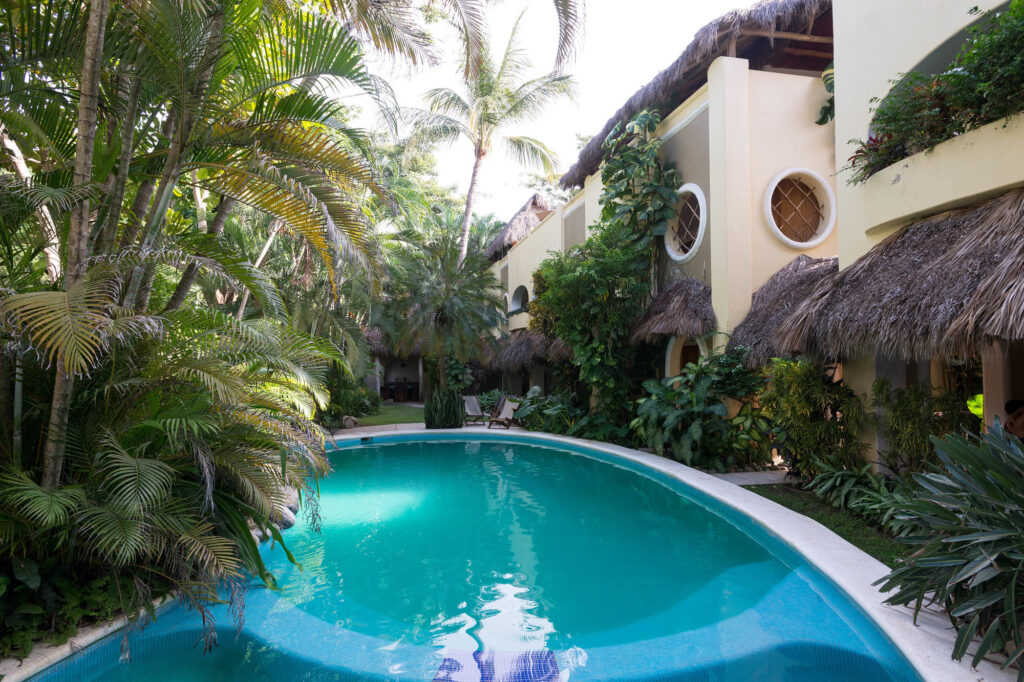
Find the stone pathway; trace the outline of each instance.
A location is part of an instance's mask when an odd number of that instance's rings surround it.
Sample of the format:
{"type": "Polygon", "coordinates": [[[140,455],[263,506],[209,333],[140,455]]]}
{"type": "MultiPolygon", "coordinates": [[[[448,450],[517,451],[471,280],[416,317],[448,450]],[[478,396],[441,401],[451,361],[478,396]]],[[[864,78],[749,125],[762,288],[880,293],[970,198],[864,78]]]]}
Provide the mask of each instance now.
{"type": "Polygon", "coordinates": [[[710,475],[739,486],[762,485],[792,484],[792,479],[786,479],[787,471],[776,471],[762,471],[727,473],[724,474],[716,473],[710,475]]]}

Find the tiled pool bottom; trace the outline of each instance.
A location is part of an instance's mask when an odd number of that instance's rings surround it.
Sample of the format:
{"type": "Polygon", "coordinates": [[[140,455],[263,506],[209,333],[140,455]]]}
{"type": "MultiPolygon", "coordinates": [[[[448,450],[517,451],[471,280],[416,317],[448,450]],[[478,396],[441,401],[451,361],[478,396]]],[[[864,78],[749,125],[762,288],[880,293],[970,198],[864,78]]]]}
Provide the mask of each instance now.
{"type": "Polygon", "coordinates": [[[890,642],[841,594],[797,557],[767,550],[752,540],[746,523],[685,499],[652,478],[556,449],[490,439],[490,443],[460,441],[339,454],[323,492],[325,514],[352,521],[315,537],[299,526],[285,536],[307,568],[301,574],[282,565],[279,552],[267,555],[284,589],[278,593],[256,587],[247,595],[246,626],[236,637],[225,607],[215,608],[221,643],[211,654],[202,655],[196,617],[177,608],[162,612],[158,621],[132,640],[133,663],[118,663],[120,638],[114,635],[37,676],[34,680],[267,680],[417,680],[495,682],[510,680],[645,680],[785,682],[919,680],[890,642]],[[413,574],[437,572],[444,580],[421,585],[435,609],[424,622],[398,598],[412,579],[401,567],[413,563],[413,574]],[[472,566],[462,578],[481,599],[445,598],[453,570],[472,566]],[[497,540],[474,530],[479,519],[500,520],[511,512],[514,537],[495,526],[497,540]],[[466,490],[493,490],[475,503],[466,490]],[[511,599],[494,586],[515,585],[511,599]],[[459,618],[469,618],[475,626],[462,628],[459,618]],[[465,480],[457,471],[472,463],[465,480]],[[350,464],[354,482],[343,482],[350,464]],[[438,528],[408,523],[434,521],[438,528]]]}

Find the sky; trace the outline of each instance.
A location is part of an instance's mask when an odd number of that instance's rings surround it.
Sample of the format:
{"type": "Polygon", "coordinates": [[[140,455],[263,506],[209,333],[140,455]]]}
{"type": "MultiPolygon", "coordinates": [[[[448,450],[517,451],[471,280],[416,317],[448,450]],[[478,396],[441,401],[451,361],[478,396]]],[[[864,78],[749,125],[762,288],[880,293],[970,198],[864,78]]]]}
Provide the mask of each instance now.
{"type": "MultiPolygon", "coordinates": [[[[567,70],[578,82],[576,102],[560,101],[549,106],[537,121],[511,129],[509,133],[539,138],[559,155],[559,170],[564,172],[577,160],[577,134],[593,136],[628,98],[680,55],[700,27],[729,10],[753,4],[751,0],[587,0],[584,41],[567,70]]],[[[540,75],[553,68],[557,38],[557,24],[552,0],[506,0],[489,8],[488,27],[497,51],[503,49],[516,18],[524,11],[519,38],[533,65],[530,76],[540,75]]],[[[473,212],[479,215],[492,214],[505,221],[527,200],[531,191],[525,186],[527,170],[504,155],[503,149],[497,148],[484,159],[473,212]]],[[[400,106],[423,107],[423,93],[436,86],[459,89],[458,42],[445,26],[433,25],[430,30],[447,50],[438,66],[419,70],[392,72],[384,65],[375,70],[392,85],[400,106]]],[[[448,148],[438,148],[435,153],[440,181],[466,193],[473,162],[472,147],[465,141],[448,148]]],[[[374,126],[374,112],[367,106],[357,123],[374,126]]]]}

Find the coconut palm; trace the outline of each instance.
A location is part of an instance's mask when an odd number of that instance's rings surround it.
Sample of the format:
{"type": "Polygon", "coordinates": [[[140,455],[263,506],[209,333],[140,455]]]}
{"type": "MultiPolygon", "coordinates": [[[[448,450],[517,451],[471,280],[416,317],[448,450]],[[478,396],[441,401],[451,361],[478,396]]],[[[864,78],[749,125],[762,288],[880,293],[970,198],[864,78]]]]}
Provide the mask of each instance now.
{"type": "Polygon", "coordinates": [[[503,134],[508,127],[534,119],[541,114],[545,106],[558,98],[574,96],[576,82],[569,76],[555,71],[529,80],[523,77],[530,64],[518,41],[518,20],[499,61],[495,61],[487,43],[482,44],[478,67],[475,71],[463,70],[463,93],[447,88],[433,89],[426,94],[428,109],[409,111],[414,130],[412,142],[424,144],[451,144],[460,139],[466,139],[472,145],[474,158],[463,216],[459,246],[459,263],[465,260],[468,248],[472,211],[479,173],[483,162],[495,144],[501,143],[509,155],[520,163],[541,169],[549,175],[555,173],[556,155],[540,140],[526,136],[503,134]]]}

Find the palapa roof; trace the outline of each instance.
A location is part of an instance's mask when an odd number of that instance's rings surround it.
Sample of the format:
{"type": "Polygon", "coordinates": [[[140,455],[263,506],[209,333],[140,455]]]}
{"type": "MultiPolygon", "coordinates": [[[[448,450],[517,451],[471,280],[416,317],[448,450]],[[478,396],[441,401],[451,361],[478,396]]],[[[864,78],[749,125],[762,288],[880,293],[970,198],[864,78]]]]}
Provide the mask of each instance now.
{"type": "Polygon", "coordinates": [[[832,44],[823,40],[832,36],[831,15],[832,0],[762,0],[745,9],[731,11],[706,25],[696,33],[694,39],[674,62],[638,91],[611,117],[600,132],[591,139],[581,152],[577,162],[561,179],[560,183],[563,188],[580,187],[587,177],[598,170],[603,156],[601,145],[616,124],[627,122],[643,109],[654,109],[664,116],[681,104],[706,81],[706,71],[715,58],[728,54],[749,58],[753,68],[768,65],[784,68],[823,70],[831,60],[832,44]]]}
{"type": "Polygon", "coordinates": [[[376,326],[364,329],[364,335],[374,356],[381,359],[414,357],[421,354],[421,344],[417,341],[408,353],[398,351],[389,334],[380,327],[376,326]]]}
{"type": "Polygon", "coordinates": [[[711,290],[708,285],[694,278],[684,278],[670,285],[653,299],[643,314],[634,324],[630,339],[632,343],[653,343],[663,336],[678,336],[686,338],[694,338],[713,333],[717,328],[717,321],[712,307],[711,290]]]}
{"type": "Polygon", "coordinates": [[[774,336],[780,325],[794,309],[808,297],[822,281],[838,272],[838,258],[814,259],[806,255],[801,255],[776,273],[753,294],[751,308],[745,318],[732,332],[728,346],[732,348],[741,347],[749,349],[745,364],[751,367],[765,366],[773,358],[788,355],[778,349],[774,336]]]}
{"type": "Polygon", "coordinates": [[[564,362],[572,357],[572,351],[564,342],[558,339],[551,341],[546,335],[525,328],[512,331],[501,345],[496,356],[490,365],[499,370],[511,372],[518,371],[528,367],[534,363],[542,361],[559,362],[564,362]]]}
{"type": "Polygon", "coordinates": [[[535,193],[530,198],[512,217],[486,249],[486,255],[493,261],[499,260],[509,249],[528,235],[551,211],[549,204],[541,194],[535,193]]]}
{"type": "Polygon", "coordinates": [[[781,324],[775,339],[781,348],[829,359],[863,357],[877,354],[893,359],[918,362],[936,355],[956,359],[970,356],[995,339],[1024,341],[1024,189],[1018,189],[974,206],[942,213],[904,227],[870,250],[867,254],[825,281],[781,324]]]}

